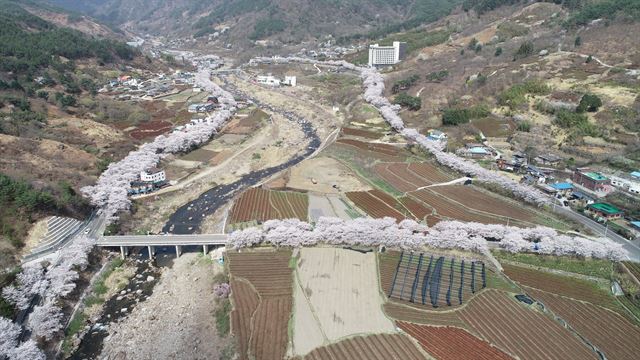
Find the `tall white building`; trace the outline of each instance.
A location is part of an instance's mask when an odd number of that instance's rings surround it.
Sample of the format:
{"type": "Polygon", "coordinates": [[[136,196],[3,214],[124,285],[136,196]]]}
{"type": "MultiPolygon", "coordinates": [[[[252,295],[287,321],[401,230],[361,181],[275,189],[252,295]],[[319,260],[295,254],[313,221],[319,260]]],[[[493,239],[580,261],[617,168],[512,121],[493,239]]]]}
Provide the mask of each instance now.
{"type": "Polygon", "coordinates": [[[381,46],[377,44],[370,45],[369,50],[369,66],[378,66],[393,65],[398,63],[405,58],[406,52],[406,42],[401,42],[395,41],[392,46],[381,46]]]}

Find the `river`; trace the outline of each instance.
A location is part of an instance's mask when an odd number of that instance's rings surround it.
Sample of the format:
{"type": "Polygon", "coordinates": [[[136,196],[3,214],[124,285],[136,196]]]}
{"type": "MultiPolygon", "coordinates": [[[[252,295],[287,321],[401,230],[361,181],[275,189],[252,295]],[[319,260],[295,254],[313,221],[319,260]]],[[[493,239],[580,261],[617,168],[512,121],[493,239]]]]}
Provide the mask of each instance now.
{"type": "Polygon", "coordinates": [[[226,84],[225,89],[235,95],[250,100],[258,107],[281,115],[300,126],[306,138],[310,141],[302,153],[279,165],[248,173],[233,183],[217,186],[203,193],[196,199],[180,207],[176,212],[172,214],[162,230],[164,233],[187,234],[197,233],[205,217],[212,214],[240,191],[244,190],[279,172],[297,164],[315,152],[321,145],[321,141],[315,129],[310,122],[291,112],[282,110],[261,102],[239,91],[224,79],[226,84]]]}

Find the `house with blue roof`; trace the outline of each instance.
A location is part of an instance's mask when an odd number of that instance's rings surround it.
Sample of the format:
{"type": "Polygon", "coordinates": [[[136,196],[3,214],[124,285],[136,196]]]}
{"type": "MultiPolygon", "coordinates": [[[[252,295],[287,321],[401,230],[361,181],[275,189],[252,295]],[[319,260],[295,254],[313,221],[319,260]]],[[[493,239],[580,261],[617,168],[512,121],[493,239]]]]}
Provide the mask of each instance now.
{"type": "Polygon", "coordinates": [[[630,173],[631,176],[635,178],[640,180],[640,171],[634,171],[630,173]]]}

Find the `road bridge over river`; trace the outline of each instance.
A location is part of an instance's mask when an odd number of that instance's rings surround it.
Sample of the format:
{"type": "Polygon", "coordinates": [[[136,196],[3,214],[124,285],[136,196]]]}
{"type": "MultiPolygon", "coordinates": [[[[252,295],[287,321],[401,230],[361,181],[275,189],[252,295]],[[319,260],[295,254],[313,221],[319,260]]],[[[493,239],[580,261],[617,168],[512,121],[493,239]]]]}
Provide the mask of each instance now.
{"type": "Polygon", "coordinates": [[[207,253],[209,246],[224,246],[227,241],[227,234],[188,234],[184,235],[172,234],[164,235],[133,235],[111,236],[105,236],[98,238],[96,245],[100,247],[120,247],[122,258],[126,256],[130,247],[147,247],[151,257],[155,252],[155,247],[175,246],[177,256],[181,255],[181,250],[182,246],[202,246],[205,253],[207,253]]]}

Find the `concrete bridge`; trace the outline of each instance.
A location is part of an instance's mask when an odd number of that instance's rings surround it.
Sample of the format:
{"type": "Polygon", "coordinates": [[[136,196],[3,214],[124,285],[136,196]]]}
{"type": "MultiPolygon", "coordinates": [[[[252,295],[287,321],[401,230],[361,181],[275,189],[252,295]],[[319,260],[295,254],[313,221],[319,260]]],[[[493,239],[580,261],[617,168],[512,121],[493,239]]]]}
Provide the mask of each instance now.
{"type": "Polygon", "coordinates": [[[120,247],[121,255],[124,258],[128,253],[129,247],[147,247],[151,257],[155,254],[155,247],[160,246],[175,246],[177,256],[180,256],[182,246],[202,246],[204,253],[208,252],[209,246],[224,246],[227,241],[227,234],[196,234],[182,235],[169,234],[165,235],[133,235],[111,236],[105,236],[98,238],[96,245],[100,247],[120,247]]]}

